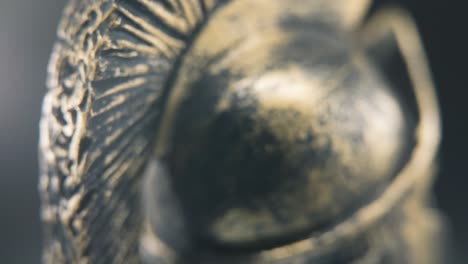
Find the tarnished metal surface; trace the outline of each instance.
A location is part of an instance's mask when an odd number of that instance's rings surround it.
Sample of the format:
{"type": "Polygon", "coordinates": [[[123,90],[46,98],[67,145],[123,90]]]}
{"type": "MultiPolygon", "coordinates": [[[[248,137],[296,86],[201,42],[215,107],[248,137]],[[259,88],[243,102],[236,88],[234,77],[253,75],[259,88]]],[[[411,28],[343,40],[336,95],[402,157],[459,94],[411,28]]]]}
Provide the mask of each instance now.
{"type": "Polygon", "coordinates": [[[413,24],[406,14],[396,8],[383,11],[361,25],[369,1],[279,0],[179,0],[73,1],[65,9],[50,64],[47,95],[44,100],[40,142],[42,215],[45,233],[44,262],[50,263],[439,263],[442,249],[441,225],[437,215],[427,204],[439,136],[438,108],[423,51],[413,24]],[[384,67],[389,49],[402,59],[402,72],[409,80],[407,87],[393,79],[384,67]]]}

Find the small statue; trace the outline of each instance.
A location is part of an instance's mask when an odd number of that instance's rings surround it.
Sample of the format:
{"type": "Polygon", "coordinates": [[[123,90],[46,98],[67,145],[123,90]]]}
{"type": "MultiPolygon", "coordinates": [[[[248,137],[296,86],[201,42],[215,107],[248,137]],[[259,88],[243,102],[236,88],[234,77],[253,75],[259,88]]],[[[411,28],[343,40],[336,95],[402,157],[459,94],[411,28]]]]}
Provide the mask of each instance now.
{"type": "Polygon", "coordinates": [[[44,99],[40,140],[42,216],[45,240],[44,263],[153,263],[176,264],[351,263],[405,263],[430,264],[443,263],[443,227],[438,213],[428,205],[440,127],[437,101],[423,49],[413,22],[405,12],[397,8],[385,9],[364,20],[370,0],[71,0],[63,14],[49,67],[48,92],[44,99]]]}

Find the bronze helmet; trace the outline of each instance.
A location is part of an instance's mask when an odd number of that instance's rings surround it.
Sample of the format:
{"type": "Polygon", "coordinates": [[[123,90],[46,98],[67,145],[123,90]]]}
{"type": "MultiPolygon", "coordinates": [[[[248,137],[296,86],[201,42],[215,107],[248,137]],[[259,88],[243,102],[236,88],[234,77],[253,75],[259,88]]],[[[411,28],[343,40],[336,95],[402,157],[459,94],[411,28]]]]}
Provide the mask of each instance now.
{"type": "Polygon", "coordinates": [[[44,100],[40,140],[42,216],[45,234],[44,262],[49,263],[259,263],[441,263],[442,225],[438,215],[428,204],[439,134],[438,106],[422,46],[413,22],[405,12],[397,8],[387,8],[364,20],[370,0],[71,0],[64,11],[49,67],[48,92],[44,100]]]}

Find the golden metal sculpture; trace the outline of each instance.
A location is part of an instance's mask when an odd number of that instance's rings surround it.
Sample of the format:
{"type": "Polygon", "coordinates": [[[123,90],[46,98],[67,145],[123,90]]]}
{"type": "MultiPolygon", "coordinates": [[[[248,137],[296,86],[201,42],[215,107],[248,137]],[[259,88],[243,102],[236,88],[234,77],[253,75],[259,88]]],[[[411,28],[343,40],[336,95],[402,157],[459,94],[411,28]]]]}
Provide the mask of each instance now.
{"type": "Polygon", "coordinates": [[[442,227],[437,213],[427,205],[440,133],[437,101],[422,46],[413,22],[406,13],[396,8],[379,11],[368,21],[362,22],[370,2],[366,0],[72,0],[65,10],[50,63],[47,94],[44,100],[40,139],[41,167],[40,188],[45,241],[44,262],[49,263],[317,263],[443,263],[442,227]],[[401,71],[409,80],[410,88],[395,81],[384,65],[392,51],[402,59],[401,71]]]}

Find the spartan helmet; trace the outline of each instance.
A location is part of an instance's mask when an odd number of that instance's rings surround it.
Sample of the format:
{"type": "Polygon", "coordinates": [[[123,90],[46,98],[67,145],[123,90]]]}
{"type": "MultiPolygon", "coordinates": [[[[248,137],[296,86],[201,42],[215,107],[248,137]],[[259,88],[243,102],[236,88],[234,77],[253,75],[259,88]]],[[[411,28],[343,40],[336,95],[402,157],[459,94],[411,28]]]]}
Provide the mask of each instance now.
{"type": "Polygon", "coordinates": [[[440,224],[437,217],[426,205],[432,166],[439,138],[437,104],[420,43],[412,23],[404,13],[391,9],[378,14],[365,25],[360,24],[370,1],[278,0],[238,0],[224,1],[202,0],[77,1],[69,3],[61,24],[49,71],[49,91],[45,99],[41,124],[41,190],[46,239],[45,261],[56,263],[335,263],[437,263],[439,257],[440,224]],[[396,57],[400,72],[391,72],[387,66],[396,57]]]}

